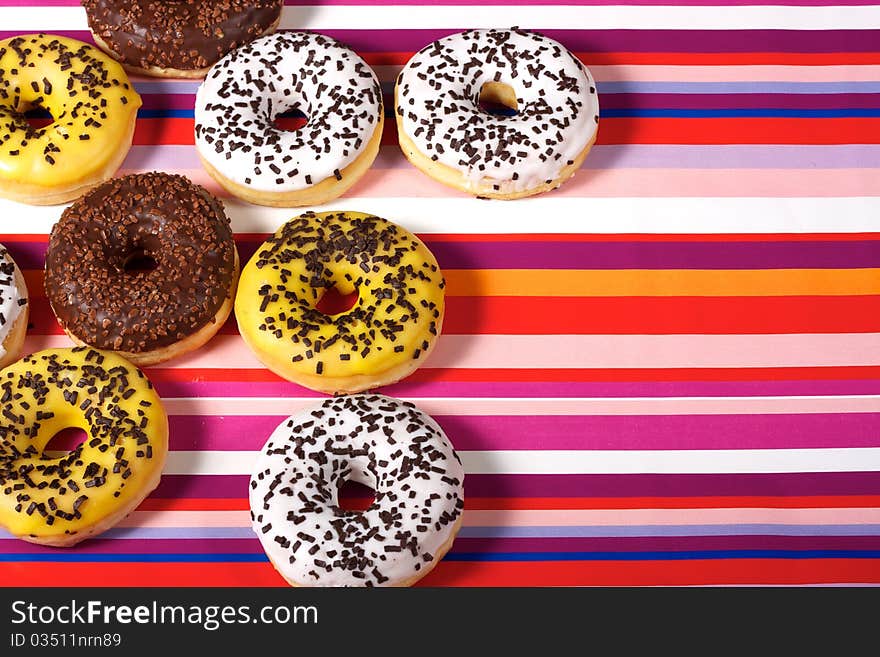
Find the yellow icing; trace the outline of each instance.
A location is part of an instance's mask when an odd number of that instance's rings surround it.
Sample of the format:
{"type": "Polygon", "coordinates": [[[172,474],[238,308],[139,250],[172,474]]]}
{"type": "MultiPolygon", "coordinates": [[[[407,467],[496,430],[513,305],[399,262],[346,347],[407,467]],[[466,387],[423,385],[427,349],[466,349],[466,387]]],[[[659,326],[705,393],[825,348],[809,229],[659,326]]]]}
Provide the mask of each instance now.
{"type": "Polygon", "coordinates": [[[154,485],[163,466],[168,446],[168,422],[160,398],[144,375],[126,360],[110,352],[79,347],[44,350],[27,357],[0,371],[0,523],[16,536],[68,536],[110,518],[122,507],[140,500],[147,485],[154,485]],[[87,438],[74,452],[60,456],[43,454],[45,446],[58,431],[72,427],[85,430],[87,438]],[[74,513],[75,500],[84,495],[87,499],[77,506],[80,518],[64,519],[63,513],[74,513]],[[101,485],[86,485],[96,477],[105,477],[101,485]]]}
{"type": "Polygon", "coordinates": [[[51,187],[74,184],[104,169],[118,154],[122,143],[128,139],[132,118],[142,104],[123,68],[115,61],[93,46],[65,37],[33,33],[0,41],[0,180],[51,187]],[[41,106],[52,114],[54,122],[44,128],[29,132],[21,113],[41,106]]]}
{"type": "Polygon", "coordinates": [[[433,254],[416,236],[392,222],[367,214],[355,212],[307,213],[288,222],[261,246],[242,271],[235,302],[235,312],[242,336],[266,365],[283,376],[289,372],[328,378],[341,378],[359,375],[371,376],[414,361],[432,344],[440,332],[444,307],[444,280],[433,254]],[[342,295],[358,290],[358,298],[352,309],[331,317],[314,309],[326,289],[334,286],[342,295]],[[320,266],[315,256],[323,253],[320,266]],[[404,284],[396,289],[392,281],[404,284]]]}

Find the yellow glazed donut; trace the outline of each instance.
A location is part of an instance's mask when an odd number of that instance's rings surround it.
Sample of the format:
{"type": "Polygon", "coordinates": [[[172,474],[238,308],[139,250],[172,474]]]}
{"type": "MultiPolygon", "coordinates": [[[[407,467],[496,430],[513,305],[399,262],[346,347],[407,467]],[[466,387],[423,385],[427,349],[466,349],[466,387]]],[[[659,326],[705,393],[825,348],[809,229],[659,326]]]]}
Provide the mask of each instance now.
{"type": "Polygon", "coordinates": [[[68,546],[105,531],[127,515],[158,485],[168,448],[168,421],[159,397],[142,372],[116,354],[82,347],[39,351],[0,371],[0,524],[15,536],[31,542],[58,547],[68,546]],[[87,432],[86,440],[73,451],[60,457],[42,453],[57,431],[75,426],[87,432]]]}
{"type": "Polygon", "coordinates": [[[0,41],[0,196],[21,202],[39,205],[59,204],[74,199],[88,189],[113,175],[124,159],[131,144],[140,97],[133,89],[122,66],[93,46],[68,38],[34,33],[0,41]],[[53,122],[44,128],[33,128],[23,114],[33,108],[43,108],[51,114],[53,122]]]}
{"type": "Polygon", "coordinates": [[[358,212],[308,212],[289,221],[261,246],[242,271],[235,303],[235,312],[241,336],[266,367],[285,378],[312,389],[328,393],[352,393],[396,382],[413,372],[432,350],[443,323],[445,284],[436,259],[426,246],[409,231],[385,219],[358,212]],[[357,291],[359,297],[352,308],[336,315],[326,315],[315,308],[325,292],[334,287],[344,295],[357,291]]]}

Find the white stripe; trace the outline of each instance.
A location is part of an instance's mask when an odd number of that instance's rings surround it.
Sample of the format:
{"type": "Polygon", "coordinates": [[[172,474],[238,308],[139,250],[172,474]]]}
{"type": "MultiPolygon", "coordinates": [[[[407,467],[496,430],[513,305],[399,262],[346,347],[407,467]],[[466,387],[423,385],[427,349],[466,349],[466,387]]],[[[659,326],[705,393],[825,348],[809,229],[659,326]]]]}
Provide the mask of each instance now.
{"type": "MultiPolygon", "coordinates": [[[[749,367],[780,367],[880,365],[880,333],[854,333],[850,334],[712,335],[441,335],[434,351],[426,362],[426,368],[610,368],[749,367]]],[[[264,369],[262,365],[244,344],[239,336],[220,335],[214,337],[207,346],[167,363],[170,368],[227,368],[264,369]]],[[[64,335],[30,335],[25,340],[25,354],[47,348],[71,346],[71,341],[64,335]]]]}
{"type": "MultiPolygon", "coordinates": [[[[545,415],[692,415],[826,413],[880,413],[880,396],[865,395],[861,396],[717,397],[606,398],[471,398],[461,397],[439,398],[435,397],[403,398],[418,405],[424,411],[433,416],[454,415],[478,416],[489,415],[520,416],[545,415]]],[[[168,415],[239,416],[266,415],[287,416],[320,402],[313,397],[264,398],[260,397],[191,397],[187,398],[164,398],[163,403],[168,415]]]]}
{"type": "MultiPolygon", "coordinates": [[[[403,29],[451,29],[509,27],[513,15],[516,23],[534,29],[569,29],[583,26],[595,30],[620,29],[703,29],[707,30],[766,29],[822,30],[835,29],[877,29],[880,25],[880,10],[870,6],[842,7],[750,6],[723,7],[629,6],[620,5],[608,6],[396,6],[392,5],[352,6],[285,6],[281,21],[281,29],[335,30],[344,29],[398,30],[403,29]]],[[[88,30],[84,11],[78,7],[29,7],[0,7],[0,22],[4,30],[21,31],[88,30]]]]}
{"type": "MultiPolygon", "coordinates": [[[[526,450],[459,451],[467,474],[631,474],[635,473],[684,474],[710,474],[880,471],[880,448],[828,448],[822,449],[674,450],[526,450]]],[[[207,451],[171,451],[163,473],[170,475],[251,475],[258,451],[207,451]]]]}
{"type": "MultiPolygon", "coordinates": [[[[743,233],[880,232],[880,214],[877,210],[877,198],[867,197],[809,198],[728,197],[596,198],[557,197],[551,194],[512,202],[496,202],[467,198],[384,198],[348,196],[312,209],[321,210],[357,210],[382,216],[418,233],[502,234],[515,233],[569,233],[573,231],[604,234],[649,233],[703,233],[714,234],[743,233]]],[[[303,211],[293,208],[274,208],[252,205],[236,200],[226,200],[225,204],[235,232],[270,233],[303,211]]],[[[64,208],[57,206],[28,206],[0,199],[0,215],[3,219],[3,232],[7,234],[48,233],[64,208]]]]}

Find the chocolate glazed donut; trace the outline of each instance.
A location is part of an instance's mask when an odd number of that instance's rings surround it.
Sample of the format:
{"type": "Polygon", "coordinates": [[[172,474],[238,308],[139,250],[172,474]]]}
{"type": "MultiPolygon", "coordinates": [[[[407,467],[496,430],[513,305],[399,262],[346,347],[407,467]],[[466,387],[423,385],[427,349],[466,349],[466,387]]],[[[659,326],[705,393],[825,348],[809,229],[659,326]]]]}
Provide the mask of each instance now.
{"type": "Polygon", "coordinates": [[[117,59],[131,72],[162,77],[204,77],[208,69],[225,54],[262,35],[270,33],[278,26],[283,0],[200,0],[192,2],[169,0],[82,0],[90,29],[97,45],[117,59]]]}
{"type": "Polygon", "coordinates": [[[76,343],[117,352],[140,366],[166,361],[201,346],[221,328],[232,307],[239,266],[230,224],[221,203],[202,188],[182,176],[147,172],[113,179],[94,189],[67,208],[51,231],[46,259],[45,286],[50,305],[63,329],[76,343]]]}

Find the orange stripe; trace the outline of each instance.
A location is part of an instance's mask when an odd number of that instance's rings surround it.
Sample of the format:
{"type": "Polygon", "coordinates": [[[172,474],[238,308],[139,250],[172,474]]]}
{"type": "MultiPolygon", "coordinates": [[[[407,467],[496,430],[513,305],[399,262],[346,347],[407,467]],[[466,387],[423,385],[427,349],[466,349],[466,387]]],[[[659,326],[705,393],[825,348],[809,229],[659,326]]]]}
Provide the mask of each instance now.
{"type": "MultiPolygon", "coordinates": [[[[872,144],[880,143],[880,119],[872,118],[604,118],[601,123],[597,143],[602,145],[623,144],[872,144]]],[[[192,118],[151,118],[138,120],[133,143],[139,145],[172,144],[192,145],[194,128],[192,118]]],[[[397,144],[396,123],[387,120],[382,139],[383,145],[397,144]]]]}
{"type": "MultiPolygon", "coordinates": [[[[797,584],[880,583],[880,562],[872,559],[743,559],[705,560],[529,562],[442,562],[419,583],[424,586],[593,586],[797,584]]],[[[269,563],[48,563],[4,563],[0,568],[2,585],[8,587],[87,586],[129,586],[280,587],[288,586],[269,563]]]]}
{"type": "Polygon", "coordinates": [[[549,297],[572,296],[594,297],[641,296],[702,296],[706,297],[743,296],[880,295],[880,269],[860,269],[687,270],[675,269],[647,270],[578,270],[476,269],[444,270],[447,296],[545,296],[549,297]]]}
{"type": "MultiPolygon", "coordinates": [[[[840,495],[836,496],[763,496],[681,497],[466,497],[465,508],[471,510],[548,510],[571,509],[597,510],[608,509],[692,509],[715,508],[782,508],[789,509],[812,508],[880,508],[880,495],[840,495]]],[[[249,508],[247,498],[182,498],[178,499],[148,498],[137,508],[141,511],[176,511],[245,510],[249,508]]],[[[366,504],[366,498],[343,498],[343,506],[363,508],[366,504]]]]}

